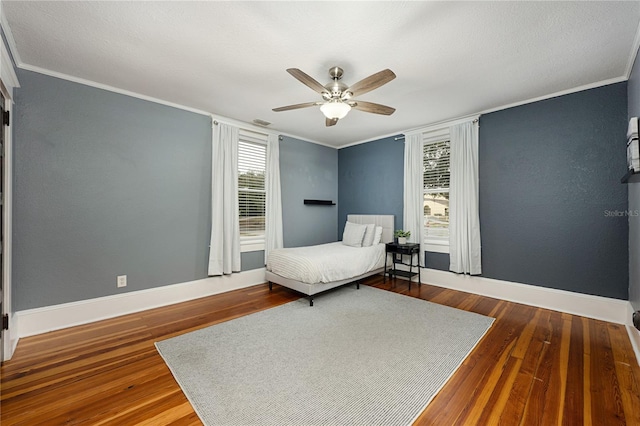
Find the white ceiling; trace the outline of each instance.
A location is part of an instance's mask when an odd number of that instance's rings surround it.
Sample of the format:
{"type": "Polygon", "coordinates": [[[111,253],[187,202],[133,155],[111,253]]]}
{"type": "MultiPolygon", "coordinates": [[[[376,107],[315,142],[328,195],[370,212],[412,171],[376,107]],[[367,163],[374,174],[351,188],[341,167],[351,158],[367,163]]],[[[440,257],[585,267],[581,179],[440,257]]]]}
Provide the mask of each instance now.
{"type": "Polygon", "coordinates": [[[83,1],[62,2],[4,1],[1,6],[16,43],[18,65],[23,68],[63,74],[249,123],[258,118],[273,123],[270,128],[311,141],[340,146],[397,133],[436,122],[482,112],[583,87],[626,80],[639,42],[640,2],[274,2],[193,2],[189,1],[115,2],[83,1]],[[398,109],[391,117],[353,111],[334,127],[327,128],[318,107],[275,113],[271,108],[322,99],[319,95],[290,76],[284,69],[299,68],[323,84],[329,82],[328,68],[337,65],[344,69],[343,81],[348,85],[388,67],[394,71],[398,78],[358,99],[389,105],[398,109]]]}

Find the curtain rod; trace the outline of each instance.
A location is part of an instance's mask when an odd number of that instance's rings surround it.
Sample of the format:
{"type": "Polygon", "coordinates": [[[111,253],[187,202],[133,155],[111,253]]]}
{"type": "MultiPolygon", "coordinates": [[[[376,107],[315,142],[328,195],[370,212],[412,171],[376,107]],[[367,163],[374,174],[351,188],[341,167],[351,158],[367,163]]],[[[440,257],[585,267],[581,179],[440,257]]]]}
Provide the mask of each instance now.
{"type": "MultiPolygon", "coordinates": [[[[395,141],[400,140],[406,139],[405,138],[404,134],[403,136],[399,136],[394,138],[395,141]]],[[[475,119],[471,122],[476,123],[480,122],[479,121],[479,119],[475,119]]]]}
{"type": "MultiPolygon", "coordinates": [[[[218,125],[219,124],[217,120],[214,120],[213,123],[214,125],[218,125]]],[[[281,142],[283,139],[283,138],[280,134],[278,137],[281,142]]]]}
{"type": "MultiPolygon", "coordinates": [[[[399,136],[394,138],[395,141],[400,140],[406,139],[405,138],[405,136],[399,136]]],[[[214,120],[213,123],[214,125],[218,125],[219,124],[217,120],[214,120]]],[[[475,123],[479,122],[479,120],[474,118],[473,123],[475,123]]],[[[279,136],[279,140],[283,140],[282,136],[279,136]]]]}

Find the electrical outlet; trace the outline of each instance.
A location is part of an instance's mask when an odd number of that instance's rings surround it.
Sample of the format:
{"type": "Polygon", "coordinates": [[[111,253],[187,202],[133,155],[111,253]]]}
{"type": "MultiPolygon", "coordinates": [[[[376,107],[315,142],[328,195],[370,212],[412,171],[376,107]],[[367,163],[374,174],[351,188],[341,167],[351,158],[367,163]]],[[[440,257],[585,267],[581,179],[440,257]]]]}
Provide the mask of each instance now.
{"type": "Polygon", "coordinates": [[[125,275],[119,275],[121,276],[117,276],[117,286],[118,288],[127,286],[127,276],[125,275]]]}

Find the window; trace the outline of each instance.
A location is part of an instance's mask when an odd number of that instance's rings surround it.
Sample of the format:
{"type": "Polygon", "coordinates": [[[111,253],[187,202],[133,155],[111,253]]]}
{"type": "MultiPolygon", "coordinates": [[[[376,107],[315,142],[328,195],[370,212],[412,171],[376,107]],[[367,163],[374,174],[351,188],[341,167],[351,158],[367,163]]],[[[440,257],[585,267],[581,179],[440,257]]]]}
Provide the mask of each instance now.
{"type": "Polygon", "coordinates": [[[449,194],[450,172],[450,143],[448,129],[436,132],[424,133],[423,138],[423,178],[424,200],[424,243],[427,251],[433,251],[448,252],[449,236],[449,194]]]}
{"type": "Polygon", "coordinates": [[[266,186],[265,188],[267,135],[241,129],[239,133],[238,160],[238,188],[239,222],[241,245],[241,252],[264,250],[265,220],[266,186]]]}

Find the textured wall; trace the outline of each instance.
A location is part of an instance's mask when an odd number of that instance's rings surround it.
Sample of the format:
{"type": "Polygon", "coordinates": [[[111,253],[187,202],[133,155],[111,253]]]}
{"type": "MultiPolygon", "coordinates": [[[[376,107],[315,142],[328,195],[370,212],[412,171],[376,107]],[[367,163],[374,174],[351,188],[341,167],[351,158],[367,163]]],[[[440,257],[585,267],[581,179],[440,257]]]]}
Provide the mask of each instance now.
{"type": "Polygon", "coordinates": [[[282,194],[284,247],[306,246],[337,241],[336,231],[337,227],[337,206],[303,205],[304,199],[324,199],[336,202],[338,198],[338,153],[336,149],[311,143],[288,137],[283,137],[280,147],[281,184],[282,194]]]}
{"type": "Polygon", "coordinates": [[[205,277],[209,243],[211,130],[209,117],[184,111],[27,71],[19,71],[21,86],[16,92],[14,163],[13,295],[14,309],[19,310],[92,298],[198,279],[205,277]],[[116,289],[116,275],[128,275],[128,287],[116,289]]]}
{"type": "Polygon", "coordinates": [[[620,216],[627,208],[627,185],[619,184],[626,165],[625,141],[627,108],[626,83],[618,83],[483,115],[480,121],[480,215],[482,242],[483,276],[493,278],[627,300],[628,278],[627,217],[620,216]]]}
{"type": "MultiPolygon", "coordinates": [[[[404,145],[403,140],[396,140],[394,136],[345,148],[339,150],[339,230],[338,238],[341,238],[344,227],[348,214],[393,214],[395,218],[395,229],[401,229],[403,225],[403,184],[404,162],[404,145]]],[[[449,254],[427,252],[425,256],[425,265],[429,268],[443,270],[449,270],[449,254]]]]}
{"type": "Polygon", "coordinates": [[[348,214],[391,214],[395,216],[395,229],[401,229],[403,221],[403,193],[404,145],[402,140],[395,141],[393,136],[388,138],[340,149],[338,154],[339,178],[338,238],[341,239],[348,214]]]}
{"type": "MultiPolygon", "coordinates": [[[[631,215],[628,219],[629,223],[629,299],[635,310],[640,310],[640,217],[631,215]]],[[[628,117],[640,117],[640,60],[636,59],[629,81],[627,85],[628,101],[628,117]]],[[[640,183],[628,184],[628,208],[630,212],[640,212],[640,183]]]]}
{"type": "MultiPolygon", "coordinates": [[[[18,71],[22,87],[17,90],[14,129],[14,252],[13,301],[15,311],[205,278],[208,252],[210,201],[210,118],[27,71],[18,71]],[[127,273],[129,281],[127,289],[115,288],[115,276],[127,273]]],[[[621,83],[484,115],[480,129],[481,219],[485,276],[624,299],[628,296],[627,218],[605,216],[605,211],[626,211],[626,189],[630,188],[629,209],[636,205],[631,202],[640,185],[622,185],[618,183],[625,166],[624,148],[615,149],[625,138],[627,112],[625,83],[621,83]]],[[[395,228],[402,228],[403,143],[389,138],[337,150],[285,137],[281,144],[281,168],[285,246],[299,246],[339,240],[348,213],[396,215],[395,228]],[[338,207],[303,206],[304,198],[338,199],[338,207]]],[[[640,115],[638,73],[636,66],[629,84],[629,115],[640,115]]],[[[262,252],[243,253],[243,270],[262,267],[262,252]]],[[[427,257],[429,267],[446,270],[446,254],[427,257]]],[[[631,297],[637,305],[637,280],[631,280],[631,297]]],[[[638,241],[638,227],[631,223],[631,241],[638,241]]]]}
{"type": "MultiPolygon", "coordinates": [[[[626,186],[618,183],[625,170],[626,84],[620,83],[483,115],[480,122],[480,215],[483,255],[483,276],[504,280],[622,299],[627,299],[627,218],[615,215],[627,209],[626,186]]],[[[396,228],[402,227],[403,183],[403,143],[389,138],[345,148],[339,151],[339,208],[340,236],[348,213],[390,213],[396,215],[396,228]]],[[[426,264],[430,269],[449,270],[448,254],[426,253],[426,264]]]]}
{"type": "Polygon", "coordinates": [[[427,268],[445,271],[449,271],[450,261],[450,257],[448,253],[426,252],[425,255],[425,267],[427,268]]]}
{"type": "MultiPolygon", "coordinates": [[[[19,71],[21,88],[17,90],[14,123],[14,157],[13,310],[21,310],[87,299],[205,278],[209,251],[211,187],[211,129],[209,117],[27,71],[19,71]],[[128,275],[127,288],[116,289],[116,275],[128,275]]],[[[337,199],[337,150],[301,141],[285,140],[280,147],[283,184],[283,205],[285,212],[303,209],[301,197],[337,199]]],[[[336,240],[337,214],[334,207],[316,211],[319,215],[310,215],[307,211],[284,223],[285,241],[318,243],[336,240]]],[[[264,267],[264,252],[242,253],[242,270],[264,267]]]]}

